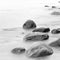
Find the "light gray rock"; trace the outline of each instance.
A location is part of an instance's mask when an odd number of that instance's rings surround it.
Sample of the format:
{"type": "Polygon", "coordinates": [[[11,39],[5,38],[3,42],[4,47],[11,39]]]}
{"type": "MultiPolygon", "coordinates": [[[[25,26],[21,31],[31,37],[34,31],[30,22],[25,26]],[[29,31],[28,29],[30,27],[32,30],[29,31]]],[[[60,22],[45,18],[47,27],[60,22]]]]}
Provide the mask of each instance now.
{"type": "Polygon", "coordinates": [[[56,47],[60,47],[60,39],[57,40],[49,44],[50,46],[54,47],[58,48],[56,47]]]}
{"type": "Polygon", "coordinates": [[[48,46],[43,44],[41,45],[37,45],[39,46],[32,47],[26,51],[26,56],[28,57],[35,58],[48,56],[53,54],[53,50],[48,46]]]}

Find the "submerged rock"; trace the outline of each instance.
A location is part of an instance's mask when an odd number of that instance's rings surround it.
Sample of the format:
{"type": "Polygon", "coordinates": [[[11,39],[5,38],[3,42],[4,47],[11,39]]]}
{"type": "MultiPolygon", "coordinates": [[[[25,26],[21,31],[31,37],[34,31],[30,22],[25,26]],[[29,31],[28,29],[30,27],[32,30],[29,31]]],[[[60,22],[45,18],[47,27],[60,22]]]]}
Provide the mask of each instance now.
{"type": "Polygon", "coordinates": [[[49,39],[49,35],[47,34],[40,34],[42,35],[37,34],[35,35],[29,35],[31,36],[27,35],[25,36],[24,39],[26,41],[41,41],[49,39]]]}
{"type": "Polygon", "coordinates": [[[51,43],[49,45],[53,47],[60,47],[60,39],[58,39],[58,40],[51,43]]]}
{"type": "Polygon", "coordinates": [[[56,8],[56,6],[52,6],[52,8],[56,8]]]}
{"type": "Polygon", "coordinates": [[[31,29],[36,28],[36,25],[34,21],[32,20],[28,20],[24,23],[23,28],[26,29],[31,29]]]}
{"type": "Polygon", "coordinates": [[[37,45],[39,46],[32,47],[26,51],[26,56],[33,58],[42,57],[48,56],[53,54],[53,52],[52,48],[51,48],[48,46],[43,44],[41,45],[37,45]]]}
{"type": "Polygon", "coordinates": [[[50,14],[53,15],[60,15],[60,12],[54,11],[50,14]]]}
{"type": "Polygon", "coordinates": [[[53,34],[59,34],[60,32],[60,28],[56,29],[54,29],[50,32],[53,34]]]}
{"type": "Polygon", "coordinates": [[[47,5],[43,6],[46,7],[50,7],[47,5]]]}
{"type": "Polygon", "coordinates": [[[18,55],[25,52],[25,48],[14,48],[14,50],[13,48],[11,52],[14,54],[17,54],[18,55]]]}
{"type": "Polygon", "coordinates": [[[34,32],[41,32],[45,33],[50,31],[50,28],[37,28],[32,31],[34,32]]]}

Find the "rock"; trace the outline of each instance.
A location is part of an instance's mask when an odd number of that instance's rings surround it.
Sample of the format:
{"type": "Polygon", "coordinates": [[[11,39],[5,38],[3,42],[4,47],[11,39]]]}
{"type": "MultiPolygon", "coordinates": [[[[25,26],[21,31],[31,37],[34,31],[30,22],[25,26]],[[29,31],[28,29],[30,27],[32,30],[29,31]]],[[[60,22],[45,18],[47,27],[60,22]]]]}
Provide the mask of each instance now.
{"type": "Polygon", "coordinates": [[[50,32],[53,34],[59,34],[60,33],[60,29],[58,28],[59,29],[54,29],[50,32]]]}
{"type": "Polygon", "coordinates": [[[27,35],[25,36],[24,39],[26,41],[41,41],[49,39],[49,35],[48,34],[44,34],[38,35],[40,34],[37,34],[33,35],[29,35],[31,36],[27,35]]]}
{"type": "Polygon", "coordinates": [[[33,58],[43,57],[48,56],[53,54],[53,52],[52,48],[51,48],[48,46],[43,44],[41,45],[37,45],[39,46],[32,47],[26,51],[26,56],[33,58]]]}
{"type": "Polygon", "coordinates": [[[60,12],[54,11],[50,14],[53,15],[58,15],[56,16],[60,15],[60,12]]]}
{"type": "Polygon", "coordinates": [[[49,45],[53,47],[60,47],[60,39],[58,39],[58,40],[51,43],[49,45]]]}
{"type": "Polygon", "coordinates": [[[14,50],[13,48],[11,52],[14,54],[17,54],[18,55],[25,52],[25,48],[14,48],[14,50]]]}
{"type": "Polygon", "coordinates": [[[56,8],[56,6],[52,6],[52,8],[56,8]]]}
{"type": "Polygon", "coordinates": [[[34,21],[30,20],[29,20],[25,22],[23,26],[24,29],[31,29],[36,28],[36,25],[34,21]]]}
{"type": "Polygon", "coordinates": [[[43,6],[46,7],[50,7],[47,5],[43,6]]]}
{"type": "Polygon", "coordinates": [[[46,33],[50,31],[50,28],[37,28],[32,31],[34,32],[41,32],[46,33]]]}

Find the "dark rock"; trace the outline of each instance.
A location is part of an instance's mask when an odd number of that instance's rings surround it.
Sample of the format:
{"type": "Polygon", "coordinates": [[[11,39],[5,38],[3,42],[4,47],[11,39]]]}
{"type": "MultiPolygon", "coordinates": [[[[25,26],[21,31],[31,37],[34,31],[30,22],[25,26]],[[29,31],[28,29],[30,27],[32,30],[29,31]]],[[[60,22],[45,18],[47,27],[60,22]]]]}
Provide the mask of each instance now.
{"type": "Polygon", "coordinates": [[[50,7],[47,5],[45,5],[45,7],[50,7]]]}
{"type": "Polygon", "coordinates": [[[43,44],[41,45],[37,45],[39,46],[32,47],[26,51],[26,56],[33,58],[42,57],[48,56],[53,54],[53,52],[52,48],[51,48],[48,46],[43,44]]]}
{"type": "Polygon", "coordinates": [[[31,29],[36,28],[36,25],[34,21],[30,20],[29,20],[25,22],[23,26],[24,29],[31,29]]]}
{"type": "Polygon", "coordinates": [[[60,47],[60,39],[58,39],[58,40],[51,43],[49,45],[53,47],[60,47]]]}
{"type": "Polygon", "coordinates": [[[56,8],[56,6],[52,6],[52,8],[56,8]]]}
{"type": "Polygon", "coordinates": [[[14,54],[18,54],[18,55],[25,52],[25,48],[14,48],[11,52],[14,54]]]}
{"type": "Polygon", "coordinates": [[[49,39],[49,35],[48,34],[44,34],[40,35],[36,34],[37,35],[29,35],[31,36],[26,35],[24,39],[26,41],[41,41],[49,39]]]}
{"type": "Polygon", "coordinates": [[[50,31],[50,28],[37,28],[32,31],[34,32],[41,32],[46,33],[50,31]]]}
{"type": "Polygon", "coordinates": [[[54,29],[50,32],[53,34],[59,34],[60,33],[60,29],[54,29]]]}
{"type": "Polygon", "coordinates": [[[54,11],[50,14],[53,15],[58,15],[56,16],[60,15],[60,12],[54,11]]]}

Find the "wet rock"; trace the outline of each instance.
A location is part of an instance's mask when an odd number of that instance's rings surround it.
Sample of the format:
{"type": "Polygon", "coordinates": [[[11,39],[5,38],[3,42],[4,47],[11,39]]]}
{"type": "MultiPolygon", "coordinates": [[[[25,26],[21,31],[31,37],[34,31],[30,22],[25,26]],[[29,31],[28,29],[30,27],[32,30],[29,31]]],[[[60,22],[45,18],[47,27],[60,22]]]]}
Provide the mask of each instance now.
{"type": "Polygon", "coordinates": [[[40,34],[42,35],[37,34],[35,35],[29,35],[31,36],[27,35],[25,36],[24,40],[27,41],[43,41],[49,39],[49,35],[47,34],[40,34]]]}
{"type": "Polygon", "coordinates": [[[43,6],[46,7],[50,7],[47,5],[43,6]]]}
{"type": "Polygon", "coordinates": [[[43,57],[48,56],[53,54],[53,52],[52,48],[51,48],[48,46],[43,44],[41,45],[37,45],[39,46],[32,47],[26,51],[26,56],[33,58],[43,57]]]}
{"type": "Polygon", "coordinates": [[[11,52],[14,54],[17,54],[18,55],[25,52],[25,48],[14,48],[14,50],[13,48],[11,52]]]}
{"type": "Polygon", "coordinates": [[[31,29],[36,28],[36,25],[34,21],[33,20],[29,20],[25,22],[23,26],[24,29],[31,29]]]}
{"type": "Polygon", "coordinates": [[[41,32],[46,33],[50,31],[50,28],[37,28],[32,31],[34,32],[41,32]]]}
{"type": "Polygon", "coordinates": [[[50,32],[53,34],[59,34],[60,33],[60,29],[58,28],[59,29],[54,29],[50,32]]]}
{"type": "Polygon", "coordinates": [[[52,6],[52,8],[56,8],[56,6],[52,6]]]}
{"type": "Polygon", "coordinates": [[[54,11],[50,14],[53,15],[60,15],[60,12],[54,11]]]}
{"type": "Polygon", "coordinates": [[[60,47],[60,39],[57,40],[49,44],[50,46],[55,47],[60,47]]]}

